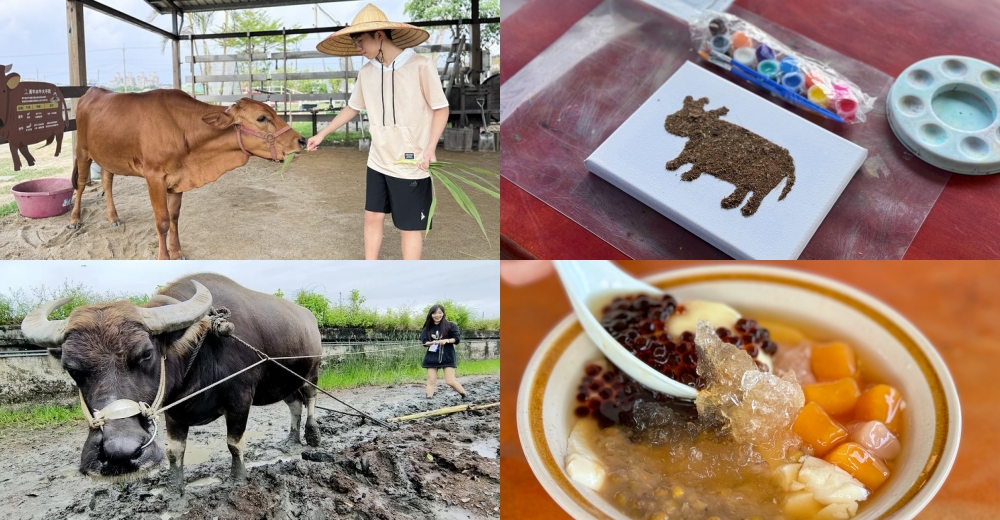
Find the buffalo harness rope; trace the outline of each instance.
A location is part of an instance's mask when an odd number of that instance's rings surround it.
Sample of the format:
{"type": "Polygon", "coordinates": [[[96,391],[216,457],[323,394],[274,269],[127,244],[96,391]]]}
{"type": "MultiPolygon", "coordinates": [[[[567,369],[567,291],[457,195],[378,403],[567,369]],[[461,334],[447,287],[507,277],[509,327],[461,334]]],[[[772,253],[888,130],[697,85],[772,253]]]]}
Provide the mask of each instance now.
{"type": "Polygon", "coordinates": [[[185,378],[208,333],[212,333],[220,337],[231,337],[254,352],[260,357],[258,361],[214,383],[188,395],[166,406],[162,406],[166,383],[165,355],[161,357],[159,386],[152,405],[127,399],[119,399],[98,410],[91,412],[85,401],[81,390],[78,391],[84,416],[91,429],[102,429],[106,421],[142,415],[153,423],[154,430],[150,438],[140,449],[144,449],[154,440],[158,430],[156,419],[157,415],[191,398],[264,363],[270,361],[339,403],[358,413],[353,414],[326,408],[322,409],[347,415],[363,417],[388,428],[388,424],[357,409],[336,397],[277,361],[284,360],[315,358],[320,358],[324,356],[297,356],[271,357],[234,334],[234,325],[228,321],[231,312],[225,308],[213,308],[208,315],[211,322],[210,330],[204,334],[197,345],[184,373],[185,378]]]}

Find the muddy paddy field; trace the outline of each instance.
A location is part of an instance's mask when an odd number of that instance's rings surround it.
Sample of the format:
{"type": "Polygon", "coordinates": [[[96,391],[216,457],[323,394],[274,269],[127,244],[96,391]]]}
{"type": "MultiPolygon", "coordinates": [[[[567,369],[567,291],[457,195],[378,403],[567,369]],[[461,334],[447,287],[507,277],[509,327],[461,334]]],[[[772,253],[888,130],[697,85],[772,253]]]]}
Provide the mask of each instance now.
{"type": "MultiPolygon", "coordinates": [[[[223,175],[217,181],[184,194],[178,232],[187,259],[364,259],[363,227],[367,154],[354,147],[322,146],[318,151],[300,154],[280,176],[281,164],[254,157],[244,166],[223,175]]],[[[69,230],[70,213],[43,219],[28,219],[16,213],[0,218],[0,259],[156,259],[158,242],[147,187],[143,177],[114,176],[113,195],[122,226],[110,228],[100,182],[94,182],[84,191],[81,229],[69,230]]],[[[489,237],[488,241],[474,219],[463,212],[445,188],[438,183],[434,227],[424,241],[423,259],[499,259],[499,201],[471,187],[463,186],[477,208],[489,237]]],[[[29,147],[39,163],[14,174],[9,153],[0,154],[0,205],[14,200],[9,188],[33,171],[44,177],[71,177],[73,150],[72,139],[66,139],[60,157],[53,157],[54,148],[29,147]]],[[[437,160],[464,164],[499,173],[499,152],[450,152],[438,148],[437,160]]],[[[401,259],[400,235],[388,218],[385,222],[381,259],[401,259]]]]}
{"type": "MultiPolygon", "coordinates": [[[[229,480],[230,461],[222,418],[206,426],[190,428],[185,457],[185,492],[182,496],[168,489],[166,471],[131,483],[97,483],[77,472],[81,447],[88,433],[83,422],[46,429],[0,429],[0,510],[6,518],[199,519],[303,518],[412,519],[474,519],[499,517],[499,408],[473,411],[400,423],[388,428],[322,410],[317,412],[322,438],[320,448],[304,446],[283,452],[278,445],[286,437],[290,418],[286,404],[252,408],[246,436],[248,480],[239,484],[229,480]]],[[[335,391],[336,397],[382,420],[394,417],[463,403],[457,394],[440,381],[435,398],[425,399],[423,384],[402,384],[335,391]]],[[[499,402],[499,375],[458,377],[475,404],[499,402]]],[[[320,394],[318,406],[343,409],[336,401],[320,394]]],[[[156,441],[164,445],[166,440],[161,427],[156,441]]]]}

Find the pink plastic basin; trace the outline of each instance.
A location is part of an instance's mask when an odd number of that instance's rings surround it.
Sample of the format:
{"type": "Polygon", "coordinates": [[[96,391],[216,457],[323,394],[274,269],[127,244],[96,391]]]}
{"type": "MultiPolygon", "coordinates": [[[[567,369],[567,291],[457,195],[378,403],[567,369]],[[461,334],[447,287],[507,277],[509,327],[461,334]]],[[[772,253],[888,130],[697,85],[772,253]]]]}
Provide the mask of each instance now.
{"type": "Polygon", "coordinates": [[[11,188],[21,216],[32,218],[44,218],[64,214],[71,208],[73,201],[73,188],[70,180],[63,178],[43,178],[19,183],[11,188]]]}

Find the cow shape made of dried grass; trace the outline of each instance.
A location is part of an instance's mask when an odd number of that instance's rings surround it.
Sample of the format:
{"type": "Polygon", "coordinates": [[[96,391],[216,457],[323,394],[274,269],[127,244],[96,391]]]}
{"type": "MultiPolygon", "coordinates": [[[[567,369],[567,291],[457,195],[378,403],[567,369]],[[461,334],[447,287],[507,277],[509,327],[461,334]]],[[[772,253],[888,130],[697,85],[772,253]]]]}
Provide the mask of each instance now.
{"type": "Polygon", "coordinates": [[[795,183],[795,171],[794,162],[788,150],[742,127],[719,119],[729,111],[725,106],[705,112],[704,107],[709,101],[707,97],[695,100],[690,96],[686,96],[681,109],[666,118],[665,128],[670,134],[689,138],[679,156],[667,163],[666,168],[673,172],[688,163],[692,164],[691,169],[681,175],[681,180],[690,182],[697,179],[703,172],[735,185],[735,191],[720,202],[723,209],[731,209],[739,206],[751,191],[751,198],[740,210],[746,218],[755,213],[764,199],[783,179],[787,179],[778,200],[783,200],[795,183]]]}

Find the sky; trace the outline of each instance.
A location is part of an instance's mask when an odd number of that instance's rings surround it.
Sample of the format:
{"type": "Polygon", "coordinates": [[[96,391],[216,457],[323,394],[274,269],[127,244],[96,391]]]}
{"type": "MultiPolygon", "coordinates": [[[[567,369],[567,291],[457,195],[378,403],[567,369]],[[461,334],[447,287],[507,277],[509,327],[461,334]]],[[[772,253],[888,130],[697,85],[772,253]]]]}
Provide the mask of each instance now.
{"type": "Polygon", "coordinates": [[[297,290],[304,289],[325,295],[332,303],[347,302],[351,289],[358,289],[366,299],[364,305],[383,310],[409,304],[414,310],[420,310],[436,301],[449,299],[472,307],[479,317],[494,318],[500,316],[499,261],[287,261],[112,261],[25,261],[10,260],[0,262],[0,294],[9,295],[19,290],[32,295],[31,289],[43,286],[50,289],[60,288],[65,280],[72,286],[82,284],[98,293],[150,294],[159,286],[188,274],[210,272],[221,274],[251,289],[271,294],[281,289],[286,298],[293,299],[297,290]]]}
{"type": "MultiPolygon", "coordinates": [[[[0,0],[0,65],[13,64],[13,71],[19,73],[23,81],[36,80],[61,85],[68,85],[68,50],[65,0],[0,0]]],[[[171,47],[158,35],[88,8],[84,8],[86,51],[88,81],[106,83],[116,72],[123,73],[123,49],[124,45],[124,68],[134,76],[156,72],[162,83],[170,83],[172,78],[171,47]]],[[[98,0],[105,5],[169,31],[172,23],[169,15],[160,16],[143,0],[98,0]]],[[[335,23],[319,11],[318,27],[327,27],[348,24],[369,0],[320,3],[320,7],[340,23],[335,23]]],[[[315,27],[314,4],[264,9],[274,18],[280,19],[286,26],[315,27]]],[[[392,21],[409,21],[409,17],[403,14],[405,0],[374,0],[392,21]]],[[[313,34],[306,37],[299,46],[303,50],[314,50],[317,43],[329,34],[313,34]]],[[[187,64],[182,63],[182,83],[188,74],[187,64]]],[[[189,51],[181,44],[182,59],[189,51]]],[[[499,54],[499,44],[491,51],[499,54]]]]}

